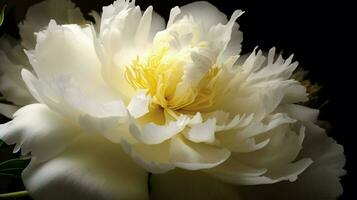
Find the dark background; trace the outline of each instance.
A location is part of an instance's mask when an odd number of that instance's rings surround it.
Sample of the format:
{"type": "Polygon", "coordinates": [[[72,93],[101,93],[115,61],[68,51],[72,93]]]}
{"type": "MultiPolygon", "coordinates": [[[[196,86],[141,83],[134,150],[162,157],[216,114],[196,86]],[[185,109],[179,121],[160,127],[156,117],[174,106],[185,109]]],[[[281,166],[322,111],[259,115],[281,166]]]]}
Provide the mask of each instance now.
{"type": "MultiPolygon", "coordinates": [[[[319,101],[313,106],[318,107],[328,100],[321,110],[320,120],[330,121],[331,127],[329,134],[345,147],[345,153],[347,157],[346,168],[349,174],[341,179],[345,191],[341,199],[357,199],[357,196],[353,190],[353,179],[355,175],[353,160],[353,146],[355,142],[354,137],[357,128],[352,128],[353,121],[356,117],[355,111],[356,103],[354,96],[357,90],[353,89],[355,78],[350,78],[354,73],[356,55],[352,55],[354,46],[352,34],[357,18],[352,10],[353,6],[343,1],[306,1],[302,0],[260,1],[245,0],[227,1],[211,0],[210,2],[223,12],[230,16],[234,10],[239,9],[246,11],[238,20],[244,35],[243,46],[243,52],[250,52],[257,46],[266,51],[275,46],[279,50],[284,50],[284,56],[295,53],[295,60],[299,61],[300,66],[310,71],[308,78],[322,86],[319,101]]],[[[0,34],[5,32],[18,37],[16,25],[22,18],[28,6],[40,0],[2,0],[0,5],[6,3],[8,7],[4,24],[0,30],[0,34]]],[[[177,5],[182,5],[194,1],[180,0],[137,0],[137,4],[144,8],[152,4],[155,10],[167,20],[171,8],[177,5]]],[[[101,12],[101,6],[110,4],[113,0],[74,0],[84,13],[94,9],[101,12]]],[[[15,184],[11,187],[22,187],[15,184]]]]}

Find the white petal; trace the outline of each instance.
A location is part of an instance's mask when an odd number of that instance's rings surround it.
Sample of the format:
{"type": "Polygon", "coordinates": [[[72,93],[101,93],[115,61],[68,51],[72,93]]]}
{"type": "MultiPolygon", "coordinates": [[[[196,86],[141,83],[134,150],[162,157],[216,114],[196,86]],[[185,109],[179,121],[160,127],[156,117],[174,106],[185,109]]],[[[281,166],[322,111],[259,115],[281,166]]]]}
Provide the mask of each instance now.
{"type": "Polygon", "coordinates": [[[20,34],[22,39],[22,43],[25,48],[30,49],[34,49],[36,42],[35,37],[35,33],[40,31],[46,27],[51,19],[55,20],[60,24],[81,24],[86,22],[82,15],[82,14],[79,8],[75,8],[75,5],[69,0],[46,0],[34,5],[30,7],[27,12],[25,19],[25,21],[19,24],[20,34]]]}
{"type": "Polygon", "coordinates": [[[86,132],[90,134],[98,134],[102,135],[107,138],[107,139],[113,143],[121,144],[122,140],[123,140],[131,142],[135,142],[136,140],[129,132],[129,123],[126,117],[116,117],[118,116],[107,117],[101,118],[95,117],[85,114],[86,115],[81,115],[78,120],[79,123],[82,129],[86,132]]]}
{"type": "Polygon", "coordinates": [[[44,80],[39,80],[35,77],[28,70],[23,70],[22,73],[23,78],[31,93],[38,101],[47,105],[53,109],[67,117],[76,120],[81,115],[87,114],[93,117],[101,118],[110,117],[123,117],[127,115],[126,107],[122,101],[116,97],[113,93],[104,91],[99,89],[92,88],[91,92],[96,94],[96,96],[93,94],[89,95],[78,86],[71,76],[62,75],[56,76],[52,79],[48,78],[44,80]]]}
{"type": "Polygon", "coordinates": [[[48,107],[42,104],[32,104],[19,109],[14,115],[14,119],[11,121],[4,124],[0,125],[0,138],[9,144],[16,144],[15,151],[17,151],[21,148],[23,154],[31,153],[32,157],[40,161],[44,161],[56,155],[61,152],[76,138],[79,133],[77,128],[69,121],[48,109],[48,107]]]}
{"type": "Polygon", "coordinates": [[[187,134],[187,138],[192,141],[197,143],[202,142],[204,142],[211,143],[215,141],[215,133],[216,119],[209,119],[205,122],[193,125],[187,134]]]}
{"type": "Polygon", "coordinates": [[[152,174],[150,183],[151,185],[151,190],[150,199],[155,200],[163,200],[161,199],[170,200],[196,200],[200,199],[209,200],[215,200],[219,199],[226,200],[240,200],[239,195],[239,190],[237,186],[231,185],[220,181],[212,177],[205,173],[197,171],[174,170],[164,174],[152,174]]]}
{"type": "Polygon", "coordinates": [[[238,115],[235,116],[229,123],[222,125],[217,126],[216,129],[217,133],[219,131],[223,131],[233,129],[241,128],[246,126],[250,124],[254,118],[254,114],[246,115],[243,114],[242,116],[238,115]]]}
{"type": "Polygon", "coordinates": [[[176,166],[180,168],[191,170],[195,170],[211,168],[216,166],[222,163],[229,158],[231,152],[226,149],[204,144],[193,143],[180,136],[175,136],[170,141],[170,161],[176,166]]]}
{"type": "Polygon", "coordinates": [[[177,6],[176,6],[170,10],[170,14],[169,19],[167,24],[167,28],[171,26],[174,22],[176,18],[181,12],[180,8],[177,6]]]}
{"type": "Polygon", "coordinates": [[[286,89],[285,95],[282,101],[282,103],[298,103],[305,102],[309,100],[307,91],[305,86],[304,86],[300,84],[294,84],[290,86],[286,89]]]}
{"type": "Polygon", "coordinates": [[[290,124],[295,122],[297,121],[291,118],[286,114],[278,113],[277,114],[266,116],[266,118],[262,121],[253,121],[246,126],[241,128],[242,129],[234,129],[226,131],[221,132],[217,134],[217,138],[221,141],[223,145],[232,150],[237,149],[235,148],[241,149],[242,147],[240,146],[243,141],[243,143],[247,142],[245,140],[251,137],[257,136],[273,129],[281,125],[286,124],[290,124]]]}
{"type": "Polygon", "coordinates": [[[228,161],[217,167],[210,170],[214,176],[221,178],[223,180],[233,183],[246,185],[265,184],[269,184],[279,182],[284,180],[295,181],[299,175],[308,167],[311,165],[312,161],[308,156],[297,158],[298,155],[301,149],[304,136],[304,130],[303,126],[298,134],[290,130],[288,125],[283,125],[269,131],[265,137],[269,139],[269,143],[266,144],[261,148],[255,151],[244,153],[234,153],[228,161]],[[257,170],[267,170],[262,173],[258,173],[251,176],[249,171],[254,171],[257,170]],[[248,169],[248,174],[243,170],[239,170],[238,166],[243,166],[248,169]]]}
{"type": "Polygon", "coordinates": [[[278,57],[275,61],[274,58],[276,57],[275,52],[275,48],[271,48],[273,49],[270,49],[266,66],[265,66],[255,73],[254,73],[249,76],[247,81],[254,82],[254,83],[259,82],[266,81],[279,78],[286,80],[286,79],[290,78],[293,72],[296,68],[298,65],[297,61],[292,63],[293,54],[288,59],[284,60],[281,55],[278,55],[278,57]]]}
{"type": "Polygon", "coordinates": [[[146,91],[139,91],[131,100],[127,108],[129,113],[135,118],[138,118],[144,115],[149,112],[149,109],[150,97],[146,95],[146,91]]]}
{"type": "Polygon", "coordinates": [[[132,162],[122,150],[120,145],[110,143],[102,137],[85,135],[79,138],[61,154],[48,161],[40,164],[33,159],[30,164],[24,171],[22,176],[26,188],[34,199],[45,200],[51,199],[55,200],[72,199],[86,199],[90,200],[101,199],[112,200],[123,199],[127,200],[148,199],[147,173],[132,162]]]}
{"type": "Polygon", "coordinates": [[[293,104],[288,104],[288,105],[281,107],[287,112],[288,112],[291,117],[297,120],[305,122],[316,122],[319,114],[319,110],[306,107],[301,105],[293,104]]]}
{"type": "MultiPolygon", "coordinates": [[[[283,59],[281,55],[275,60],[275,50],[274,48],[270,50],[267,61],[263,62],[265,58],[259,50],[258,54],[254,52],[244,61],[238,59],[237,64],[233,70],[236,74],[235,76],[229,78],[230,82],[226,83],[225,79],[221,79],[221,83],[224,87],[227,84],[229,86],[223,88],[228,88],[230,89],[223,90],[222,97],[218,97],[217,102],[220,102],[218,109],[228,110],[233,114],[254,113],[256,119],[260,119],[266,115],[272,113],[280,104],[287,103],[293,103],[302,102],[307,100],[307,96],[305,88],[297,81],[290,79],[291,75],[297,66],[296,62],[292,63],[292,56],[285,60],[283,59]]],[[[227,70],[230,74],[232,71],[227,70]]]]}
{"type": "Polygon", "coordinates": [[[253,186],[264,184],[273,184],[282,181],[288,181],[292,182],[296,180],[301,173],[303,173],[306,168],[311,165],[312,161],[311,159],[302,159],[294,163],[285,165],[280,167],[276,172],[270,173],[268,169],[262,168],[256,168],[241,164],[239,161],[235,161],[239,163],[233,163],[230,161],[216,168],[209,169],[207,172],[211,173],[215,177],[216,177],[225,182],[240,185],[255,185],[253,186]]]}
{"type": "Polygon", "coordinates": [[[221,23],[221,24],[225,24],[227,21],[227,16],[223,13],[219,11],[216,7],[209,3],[204,1],[198,1],[200,2],[196,2],[185,5],[181,7],[180,8],[181,12],[176,18],[175,16],[175,21],[177,21],[181,19],[186,16],[192,16],[195,21],[202,23],[204,27],[205,27],[207,31],[211,26],[221,23]]]}
{"type": "Polygon", "coordinates": [[[115,2],[111,5],[104,7],[102,17],[99,39],[97,47],[97,51],[100,56],[100,59],[103,65],[103,71],[104,79],[124,97],[128,99],[135,93],[125,78],[124,72],[127,65],[129,65],[134,58],[145,53],[151,45],[154,35],[165,28],[165,21],[157,13],[153,12],[152,7],[147,8],[145,12],[142,14],[140,7],[136,6],[134,1],[120,1],[115,2]]]}
{"type": "Polygon", "coordinates": [[[295,182],[282,182],[271,185],[253,186],[248,186],[240,187],[241,196],[242,200],[247,199],[284,199],[299,200],[303,199],[310,200],[320,199],[333,200],[338,198],[342,194],[343,190],[340,180],[340,176],[344,175],[346,172],[342,169],[345,163],[345,157],[343,154],[343,147],[327,136],[324,130],[311,123],[305,123],[307,128],[306,133],[306,138],[303,144],[304,148],[302,150],[302,156],[311,156],[314,162],[306,171],[301,174],[295,182]]]}
{"type": "Polygon", "coordinates": [[[57,25],[55,21],[52,20],[47,29],[38,33],[37,38],[37,42],[35,50],[27,52],[29,59],[39,79],[44,80],[50,79],[60,75],[64,75],[71,76],[79,85],[82,90],[87,91],[106,86],[101,76],[101,65],[95,51],[93,43],[93,37],[90,26],[83,28],[77,25],[57,25]]]}
{"type": "Polygon", "coordinates": [[[135,162],[141,166],[146,170],[149,172],[154,173],[164,173],[175,168],[175,167],[171,162],[170,164],[169,155],[170,157],[169,152],[170,145],[169,147],[170,142],[166,141],[162,143],[153,145],[148,145],[140,143],[130,144],[124,140],[122,140],[122,144],[125,151],[133,158],[135,162]]]}
{"type": "Polygon", "coordinates": [[[243,39],[242,33],[239,30],[239,26],[235,21],[244,13],[240,10],[236,10],[232,15],[231,19],[229,21],[226,25],[219,24],[214,26],[210,28],[209,32],[209,36],[212,40],[215,48],[221,48],[221,52],[222,56],[219,61],[223,62],[231,56],[239,55],[241,50],[241,43],[243,39]]]}
{"type": "Polygon", "coordinates": [[[130,126],[130,131],[135,138],[141,142],[145,144],[158,144],[165,141],[169,139],[175,135],[181,132],[189,122],[190,119],[186,116],[182,115],[176,121],[172,121],[170,122],[166,125],[158,125],[154,123],[149,123],[142,125],[137,124],[133,123],[130,126]]]}
{"type": "Polygon", "coordinates": [[[35,102],[34,98],[30,94],[27,89],[21,77],[21,69],[25,67],[25,68],[31,66],[25,55],[21,46],[12,38],[8,36],[2,36],[0,40],[0,64],[1,62],[0,71],[0,90],[5,99],[17,105],[26,105],[35,102]]]}

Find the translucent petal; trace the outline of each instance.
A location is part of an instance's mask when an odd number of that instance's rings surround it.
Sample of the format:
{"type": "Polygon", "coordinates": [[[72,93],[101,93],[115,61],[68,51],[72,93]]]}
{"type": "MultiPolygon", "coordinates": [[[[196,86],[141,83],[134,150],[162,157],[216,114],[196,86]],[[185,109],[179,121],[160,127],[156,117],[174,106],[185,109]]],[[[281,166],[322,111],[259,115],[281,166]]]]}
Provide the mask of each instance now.
{"type": "Polygon", "coordinates": [[[54,19],[60,24],[82,24],[87,23],[82,14],[79,8],[75,8],[75,5],[69,0],[45,0],[29,8],[26,14],[25,19],[22,23],[19,24],[20,34],[22,39],[22,43],[25,48],[29,49],[33,49],[36,44],[35,34],[45,28],[48,24],[50,20],[54,19]]]}

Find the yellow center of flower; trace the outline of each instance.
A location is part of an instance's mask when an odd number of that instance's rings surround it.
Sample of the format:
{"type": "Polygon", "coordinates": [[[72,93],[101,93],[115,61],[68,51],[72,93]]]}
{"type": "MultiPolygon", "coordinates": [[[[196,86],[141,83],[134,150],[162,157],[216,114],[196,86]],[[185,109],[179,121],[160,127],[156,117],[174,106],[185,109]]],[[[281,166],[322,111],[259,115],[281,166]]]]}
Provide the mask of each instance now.
{"type": "Polygon", "coordinates": [[[168,55],[168,49],[163,49],[155,53],[151,54],[146,60],[145,62],[141,61],[138,57],[132,61],[131,65],[127,66],[125,76],[130,85],[136,89],[143,89],[148,91],[152,98],[151,105],[154,108],[158,106],[165,109],[187,113],[202,112],[213,104],[217,93],[216,82],[220,69],[215,65],[213,65],[199,82],[199,83],[194,86],[182,82],[182,78],[184,74],[184,63],[182,59],[168,55]],[[183,87],[185,91],[178,94],[178,87],[183,87]]]}

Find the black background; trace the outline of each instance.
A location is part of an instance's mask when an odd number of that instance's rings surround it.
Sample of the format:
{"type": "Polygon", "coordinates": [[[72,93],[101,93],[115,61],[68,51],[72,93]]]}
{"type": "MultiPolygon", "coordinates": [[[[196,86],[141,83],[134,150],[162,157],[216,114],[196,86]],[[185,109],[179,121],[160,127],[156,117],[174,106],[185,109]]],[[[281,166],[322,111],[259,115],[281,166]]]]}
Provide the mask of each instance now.
{"type": "MultiPolygon", "coordinates": [[[[354,137],[357,128],[352,128],[356,123],[352,121],[356,118],[355,109],[357,103],[354,96],[357,91],[354,87],[357,76],[353,79],[356,58],[353,54],[355,46],[352,32],[356,23],[352,5],[342,1],[309,1],[297,0],[265,1],[239,0],[235,1],[211,0],[210,2],[223,12],[230,16],[234,10],[239,9],[246,11],[238,20],[244,35],[243,52],[250,52],[257,46],[265,51],[274,46],[279,50],[283,50],[286,57],[294,52],[295,58],[302,67],[310,71],[309,77],[313,82],[323,86],[320,95],[320,100],[316,107],[328,100],[326,105],[322,107],[320,119],[331,122],[330,135],[336,139],[339,143],[344,145],[347,158],[346,168],[349,174],[341,179],[345,191],[341,199],[357,199],[357,195],[353,192],[354,182],[353,146],[355,142],[354,137]]],[[[5,32],[18,37],[16,25],[22,18],[28,6],[40,0],[10,0],[6,1],[0,1],[2,6],[5,2],[8,6],[5,22],[0,30],[1,34],[5,32]]],[[[183,5],[194,1],[162,0],[137,0],[137,4],[144,8],[152,4],[155,10],[167,20],[171,7],[183,5]]],[[[94,9],[100,12],[102,5],[111,4],[112,0],[74,0],[84,12],[94,9]]]]}

